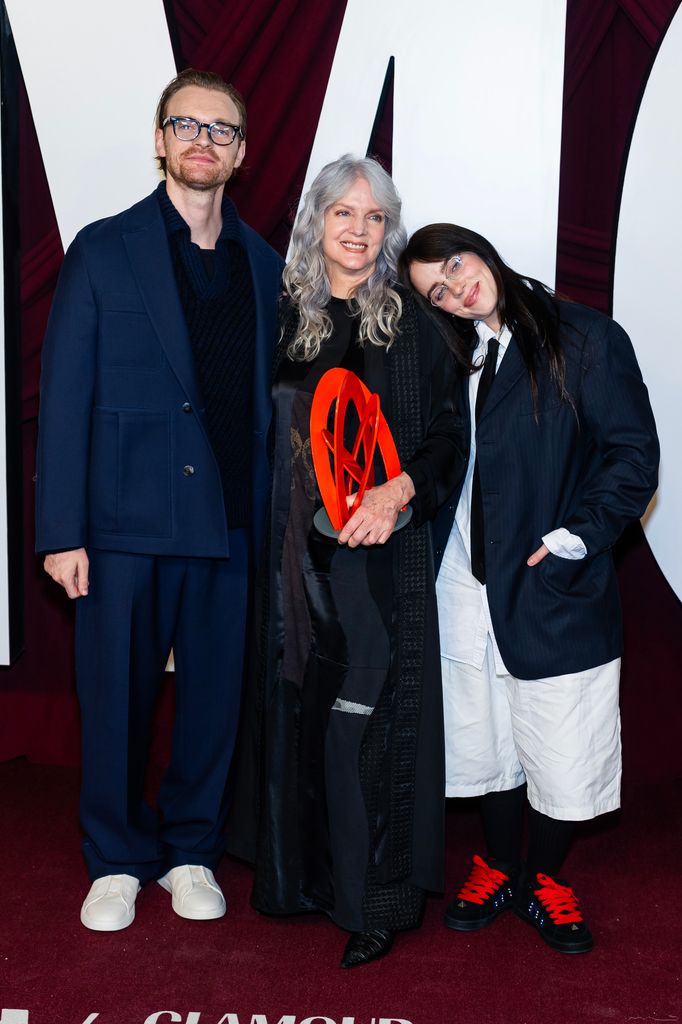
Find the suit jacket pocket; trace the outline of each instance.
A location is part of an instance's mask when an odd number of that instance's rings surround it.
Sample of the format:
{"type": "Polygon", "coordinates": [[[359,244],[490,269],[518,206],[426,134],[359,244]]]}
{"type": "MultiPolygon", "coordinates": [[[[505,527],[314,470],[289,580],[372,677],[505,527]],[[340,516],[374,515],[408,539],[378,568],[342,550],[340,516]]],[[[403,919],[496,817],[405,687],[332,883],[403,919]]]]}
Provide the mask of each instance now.
{"type": "Polygon", "coordinates": [[[170,420],[167,412],[120,411],[118,415],[119,427],[118,492],[118,532],[138,536],[168,537],[171,533],[170,433],[170,420]]]}
{"type": "Polygon", "coordinates": [[[121,367],[144,370],[156,370],[162,365],[163,354],[159,339],[152,325],[140,296],[133,293],[112,293],[104,294],[101,301],[99,348],[100,363],[104,367],[121,367]]]}
{"type": "Polygon", "coordinates": [[[558,394],[552,394],[539,396],[537,404],[533,404],[532,397],[523,403],[518,411],[520,416],[530,416],[537,417],[539,421],[544,417],[552,417],[562,410],[562,405],[570,409],[569,403],[562,401],[558,394]]]}
{"type": "Polygon", "coordinates": [[[581,559],[570,559],[548,554],[539,566],[541,578],[546,587],[554,592],[570,598],[592,598],[603,591],[606,579],[612,568],[612,558],[609,550],[594,556],[581,559]]]}
{"type": "Polygon", "coordinates": [[[93,413],[90,470],[90,526],[95,532],[162,538],[171,535],[170,444],[170,423],[168,413],[97,408],[93,413]]]}

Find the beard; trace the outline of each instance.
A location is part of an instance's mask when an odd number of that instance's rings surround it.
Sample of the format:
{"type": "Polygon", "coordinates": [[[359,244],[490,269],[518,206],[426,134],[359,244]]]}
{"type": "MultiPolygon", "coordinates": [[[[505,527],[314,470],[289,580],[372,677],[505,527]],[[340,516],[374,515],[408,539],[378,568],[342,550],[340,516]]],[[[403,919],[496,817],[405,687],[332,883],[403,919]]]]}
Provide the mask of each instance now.
{"type": "Polygon", "coordinates": [[[175,155],[166,161],[166,174],[173,178],[175,182],[189,189],[196,191],[208,191],[213,190],[225,184],[231,176],[233,168],[217,160],[210,163],[193,163],[191,159],[192,153],[190,150],[187,154],[175,155]]]}

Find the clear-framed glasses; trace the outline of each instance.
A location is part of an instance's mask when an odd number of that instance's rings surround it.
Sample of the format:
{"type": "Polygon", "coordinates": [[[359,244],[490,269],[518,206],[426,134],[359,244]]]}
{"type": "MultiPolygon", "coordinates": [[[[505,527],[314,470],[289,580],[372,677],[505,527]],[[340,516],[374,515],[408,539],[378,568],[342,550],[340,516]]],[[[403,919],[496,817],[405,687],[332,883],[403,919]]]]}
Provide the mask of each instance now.
{"type": "Polygon", "coordinates": [[[445,280],[433,288],[429,297],[432,305],[436,307],[440,307],[444,301],[449,291],[449,283],[457,278],[463,262],[463,258],[462,254],[454,254],[448,261],[445,268],[445,280]]]}
{"type": "Polygon", "coordinates": [[[209,139],[217,145],[225,146],[233,143],[238,134],[243,141],[244,135],[241,126],[219,121],[208,123],[201,122],[194,118],[179,116],[168,116],[163,121],[161,127],[165,128],[168,124],[172,125],[173,131],[176,138],[184,142],[189,142],[198,138],[202,128],[206,128],[209,139]]]}

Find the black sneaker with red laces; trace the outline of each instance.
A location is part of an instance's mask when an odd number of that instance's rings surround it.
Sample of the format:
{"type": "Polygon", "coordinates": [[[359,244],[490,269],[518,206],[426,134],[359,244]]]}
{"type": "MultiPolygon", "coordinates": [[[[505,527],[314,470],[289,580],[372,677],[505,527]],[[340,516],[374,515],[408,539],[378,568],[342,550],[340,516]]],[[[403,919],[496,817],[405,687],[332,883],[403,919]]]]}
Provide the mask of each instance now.
{"type": "Polygon", "coordinates": [[[546,943],[554,949],[566,953],[582,953],[590,951],[593,947],[593,939],[580,911],[577,898],[565,880],[555,879],[539,872],[533,881],[528,880],[518,887],[514,908],[518,916],[535,927],[546,943]]]}
{"type": "Polygon", "coordinates": [[[491,858],[488,862],[476,854],[473,858],[473,867],[468,878],[446,911],[444,920],[447,927],[462,931],[476,931],[490,924],[503,911],[512,907],[514,900],[518,872],[491,858]]]}

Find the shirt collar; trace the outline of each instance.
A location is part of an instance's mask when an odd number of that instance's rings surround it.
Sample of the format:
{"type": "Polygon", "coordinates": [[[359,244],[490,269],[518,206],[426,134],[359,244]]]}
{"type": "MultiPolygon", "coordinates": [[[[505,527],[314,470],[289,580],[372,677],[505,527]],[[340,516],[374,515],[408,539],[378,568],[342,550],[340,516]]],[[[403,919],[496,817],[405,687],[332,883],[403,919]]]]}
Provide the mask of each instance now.
{"type": "Polygon", "coordinates": [[[499,342],[499,359],[504,355],[512,336],[511,332],[506,324],[497,332],[493,331],[487,324],[482,321],[475,321],[474,325],[478,341],[473,354],[477,354],[483,351],[487,351],[489,341],[493,338],[497,338],[499,342]]]}
{"type": "MultiPolygon", "coordinates": [[[[169,237],[177,232],[184,231],[190,232],[189,226],[176,208],[168,195],[165,180],[160,182],[157,188],[157,195],[167,232],[169,237]]],[[[239,218],[234,204],[224,191],[221,208],[222,226],[218,241],[236,241],[243,245],[239,218]]]]}

